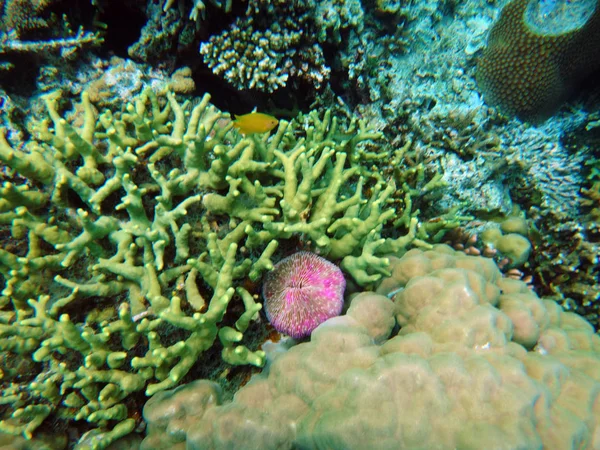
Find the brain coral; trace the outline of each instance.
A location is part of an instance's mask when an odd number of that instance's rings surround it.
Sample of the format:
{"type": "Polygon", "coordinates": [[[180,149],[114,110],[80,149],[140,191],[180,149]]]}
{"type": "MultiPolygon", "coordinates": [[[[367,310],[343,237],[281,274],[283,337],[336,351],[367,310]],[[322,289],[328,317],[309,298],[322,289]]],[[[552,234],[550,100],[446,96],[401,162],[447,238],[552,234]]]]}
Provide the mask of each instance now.
{"type": "Polygon", "coordinates": [[[161,392],[148,401],[143,412],[149,428],[141,449],[191,448],[195,449],[240,448],[283,449],[299,448],[372,449],[422,448],[433,449],[597,448],[600,444],[600,339],[589,324],[579,316],[563,311],[555,302],[538,298],[523,282],[504,278],[491,260],[458,253],[443,245],[429,251],[411,250],[401,258],[391,258],[393,275],[380,284],[377,293],[365,292],[355,296],[346,315],[330,319],[315,329],[310,340],[274,357],[268,369],[237,392],[232,402],[223,402],[218,386],[202,379],[172,391],[161,392]]]}
{"type": "Polygon", "coordinates": [[[540,0],[513,0],[503,8],[498,21],[491,29],[487,46],[478,64],[477,79],[479,86],[487,101],[500,107],[508,114],[513,114],[524,120],[536,121],[545,118],[554,112],[578,82],[600,67],[600,11],[597,0],[588,0],[577,2],[564,1],[544,2],[540,0]]]}

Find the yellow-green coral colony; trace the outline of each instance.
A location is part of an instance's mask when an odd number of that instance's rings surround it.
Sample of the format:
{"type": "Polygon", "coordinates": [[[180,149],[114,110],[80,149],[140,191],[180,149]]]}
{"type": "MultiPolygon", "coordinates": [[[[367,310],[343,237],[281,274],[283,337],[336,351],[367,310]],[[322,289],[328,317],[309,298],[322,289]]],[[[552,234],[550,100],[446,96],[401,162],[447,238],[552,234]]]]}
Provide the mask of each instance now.
{"type": "Polygon", "coordinates": [[[208,94],[194,107],[179,103],[171,93],[161,99],[149,90],[116,113],[106,109],[97,115],[85,92],[81,100],[82,121],[79,127],[61,117],[56,94],[45,98],[49,119],[36,124],[32,138],[24,148],[15,148],[0,132],[0,160],[28,182],[3,183],[0,207],[0,223],[12,236],[0,250],[0,271],[3,287],[0,299],[0,349],[7,358],[2,368],[3,398],[11,400],[12,409],[0,417],[0,432],[33,437],[45,420],[88,421],[93,429],[81,441],[107,444],[132,431],[136,425],[128,399],[137,392],[149,395],[178,385],[186,376],[204,367],[203,354],[219,341],[223,363],[263,366],[266,356],[244,334],[256,321],[262,306],[258,295],[243,288],[244,281],[258,282],[265,272],[272,269],[279,241],[291,238],[304,240],[304,244],[340,265],[360,285],[369,285],[386,274],[389,260],[381,255],[404,248],[415,239],[417,219],[388,202],[396,187],[365,167],[390,155],[366,151],[361,142],[375,142],[382,136],[356,121],[343,131],[331,114],[306,116],[303,123],[280,121],[273,134],[252,134],[246,137],[232,131],[233,123],[221,119],[228,116],[210,105],[208,94]],[[382,239],[379,233],[381,225],[404,213],[409,227],[407,236],[382,239]],[[22,374],[16,361],[29,361],[36,369],[22,374]]]}

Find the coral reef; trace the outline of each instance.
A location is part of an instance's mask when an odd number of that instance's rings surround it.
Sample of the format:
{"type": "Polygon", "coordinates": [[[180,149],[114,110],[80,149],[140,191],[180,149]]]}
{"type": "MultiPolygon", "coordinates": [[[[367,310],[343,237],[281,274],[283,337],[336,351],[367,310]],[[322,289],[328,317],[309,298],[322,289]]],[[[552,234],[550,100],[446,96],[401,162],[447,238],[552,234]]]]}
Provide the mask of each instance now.
{"type": "MultiPolygon", "coordinates": [[[[498,222],[474,220],[466,223],[448,233],[444,238],[446,244],[468,255],[489,257],[494,259],[500,270],[506,275],[517,274],[517,269],[523,269],[529,267],[528,261],[531,254],[532,246],[530,239],[530,223],[525,218],[523,213],[518,214],[514,213],[507,218],[498,222]]],[[[532,277],[528,277],[522,281],[529,282],[532,277]]]]}
{"type": "Polygon", "coordinates": [[[127,50],[128,55],[135,60],[148,63],[159,63],[164,66],[173,68],[178,55],[176,51],[192,46],[196,41],[198,23],[191,21],[179,7],[172,7],[173,1],[159,2],[147,1],[145,9],[146,21],[136,42],[130,45],[127,50]]]}
{"type": "Polygon", "coordinates": [[[512,267],[518,267],[523,265],[529,258],[531,251],[531,243],[528,238],[528,229],[520,229],[516,232],[511,232],[511,223],[506,225],[507,221],[503,221],[498,227],[489,227],[481,233],[481,241],[487,246],[497,250],[500,256],[508,258],[508,264],[512,267]]]}
{"type": "Polygon", "coordinates": [[[48,118],[31,124],[32,138],[23,146],[12,146],[0,132],[0,158],[16,177],[2,185],[0,271],[3,287],[0,299],[0,349],[3,361],[1,385],[4,399],[11,399],[12,409],[1,410],[0,431],[31,437],[44,430],[44,422],[59,420],[63,431],[77,421],[87,421],[92,428],[78,444],[105,446],[133,430],[137,423],[133,398],[144,392],[148,395],[176,386],[184,379],[217,370],[221,362],[205,355],[220,351],[223,363],[263,365],[264,355],[247,336],[260,334],[257,282],[265,271],[272,269],[278,246],[304,247],[339,262],[358,285],[369,285],[388,273],[386,253],[400,251],[426,234],[410,209],[403,211],[399,202],[389,202],[396,189],[366,167],[389,156],[374,141],[381,137],[356,120],[345,129],[329,114],[311,114],[293,122],[281,121],[273,135],[240,136],[227,116],[209,104],[208,94],[191,109],[189,103],[180,104],[170,92],[165,99],[148,91],[119,109],[106,109],[98,115],[85,92],[68,121],[62,117],[57,92],[46,97],[48,118]],[[381,227],[397,215],[405,215],[407,224],[382,238],[381,227]]]}
{"type": "Polygon", "coordinates": [[[21,39],[40,30],[48,29],[51,23],[56,21],[57,17],[49,12],[56,0],[3,0],[0,4],[0,27],[5,33],[13,29],[15,37],[21,39]]]}
{"type": "Polygon", "coordinates": [[[600,111],[590,114],[584,129],[587,135],[592,135],[591,142],[586,142],[584,145],[593,149],[590,155],[585,162],[584,169],[586,173],[586,185],[582,188],[582,193],[585,198],[583,202],[583,209],[587,214],[590,221],[600,224],[600,111]]]}
{"type": "MultiPolygon", "coordinates": [[[[114,1],[0,0],[0,70],[0,76],[0,447],[49,449],[137,448],[145,427],[140,408],[147,400],[145,448],[239,445],[253,439],[257,446],[366,448],[375,445],[482,447],[531,447],[570,442],[585,447],[597,426],[597,411],[573,405],[581,397],[597,398],[598,339],[576,313],[597,327],[600,321],[599,262],[600,166],[597,98],[590,94],[534,127],[485,104],[476,85],[477,60],[485,51],[487,32],[508,0],[325,1],[135,0],[114,1]],[[268,324],[260,295],[262,277],[293,253],[312,251],[344,271],[348,314],[325,321],[304,344],[282,336],[268,324]],[[256,107],[267,121],[237,128],[225,111],[246,112],[256,107]],[[431,245],[445,241],[473,258],[431,245]]],[[[557,36],[574,23],[549,17],[557,36]]],[[[592,2],[533,2],[529,5],[589,6],[592,2]]]]}
{"type": "Polygon", "coordinates": [[[477,92],[473,76],[473,57],[484,44],[486,27],[491,24],[495,11],[489,4],[475,1],[463,2],[459,4],[432,0],[409,5],[379,1],[366,20],[361,38],[365,43],[363,50],[366,57],[365,67],[357,72],[347,86],[356,96],[355,109],[386,134],[393,144],[401,147],[411,142],[404,158],[399,159],[396,166],[401,174],[412,168],[415,154],[420,157],[416,165],[425,176],[440,176],[435,191],[429,193],[426,200],[419,203],[419,208],[425,217],[435,217],[451,211],[464,215],[508,214],[514,208],[510,196],[510,187],[504,149],[510,145],[510,140],[499,133],[507,122],[493,110],[486,108],[477,92]]]}
{"type": "Polygon", "coordinates": [[[534,288],[542,294],[554,299],[566,309],[576,312],[584,317],[594,325],[596,329],[600,329],[600,286],[598,282],[600,275],[600,229],[593,223],[580,223],[574,220],[566,221],[548,213],[544,213],[533,209],[532,214],[536,224],[536,230],[532,239],[533,247],[531,262],[531,270],[534,276],[534,288]]]}
{"type": "Polygon", "coordinates": [[[149,432],[140,449],[197,448],[234,448],[243,444],[245,448],[330,448],[365,449],[377,442],[377,448],[483,448],[499,445],[503,448],[568,447],[574,442],[583,448],[593,446],[600,423],[600,415],[595,407],[600,386],[600,339],[584,319],[561,309],[555,302],[538,298],[520,281],[503,278],[492,260],[460,254],[442,245],[430,251],[412,250],[399,259],[392,257],[392,276],[383,280],[377,291],[357,294],[345,316],[328,320],[314,331],[311,340],[274,356],[267,369],[238,391],[233,401],[223,401],[218,386],[204,379],[152,397],[143,409],[149,432]],[[394,333],[396,322],[401,329],[394,333]]]}
{"type": "MultiPolygon", "coordinates": [[[[168,90],[177,94],[191,94],[195,89],[195,84],[191,76],[191,70],[185,67],[179,68],[169,77],[165,72],[146,65],[116,57],[112,57],[109,61],[96,60],[90,69],[84,72],[78,72],[76,76],[77,82],[70,82],[71,94],[79,93],[85,90],[88,94],[90,99],[98,107],[117,107],[124,102],[136,97],[150,87],[153,91],[165,94],[168,90]]],[[[44,90],[50,90],[56,86],[44,86],[44,90]]]]}

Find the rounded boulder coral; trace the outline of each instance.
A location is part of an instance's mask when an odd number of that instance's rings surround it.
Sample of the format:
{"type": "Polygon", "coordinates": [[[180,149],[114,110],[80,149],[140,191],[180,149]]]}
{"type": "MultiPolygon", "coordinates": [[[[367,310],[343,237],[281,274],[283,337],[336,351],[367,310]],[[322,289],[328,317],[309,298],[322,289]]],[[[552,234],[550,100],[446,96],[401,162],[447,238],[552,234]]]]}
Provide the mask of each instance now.
{"type": "Polygon", "coordinates": [[[600,7],[597,0],[584,0],[577,2],[562,0],[547,2],[539,0],[513,0],[504,7],[499,18],[490,31],[488,42],[477,67],[477,78],[478,84],[487,102],[499,107],[508,114],[515,115],[524,120],[539,121],[551,115],[567,97],[576,84],[600,67],[600,7]]]}

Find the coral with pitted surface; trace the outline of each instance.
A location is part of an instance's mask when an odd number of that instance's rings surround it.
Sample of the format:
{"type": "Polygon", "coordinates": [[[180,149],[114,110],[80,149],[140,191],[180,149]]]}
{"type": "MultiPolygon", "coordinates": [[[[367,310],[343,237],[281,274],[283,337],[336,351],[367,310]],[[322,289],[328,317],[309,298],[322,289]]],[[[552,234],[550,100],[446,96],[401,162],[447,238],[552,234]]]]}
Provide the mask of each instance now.
{"type": "Polygon", "coordinates": [[[540,0],[513,0],[503,8],[499,19],[490,32],[488,43],[478,64],[477,80],[487,102],[501,107],[506,113],[515,115],[522,119],[534,121],[545,118],[554,112],[578,82],[600,67],[600,8],[597,0],[586,0],[578,2],[557,1],[546,4],[540,0]]]}

